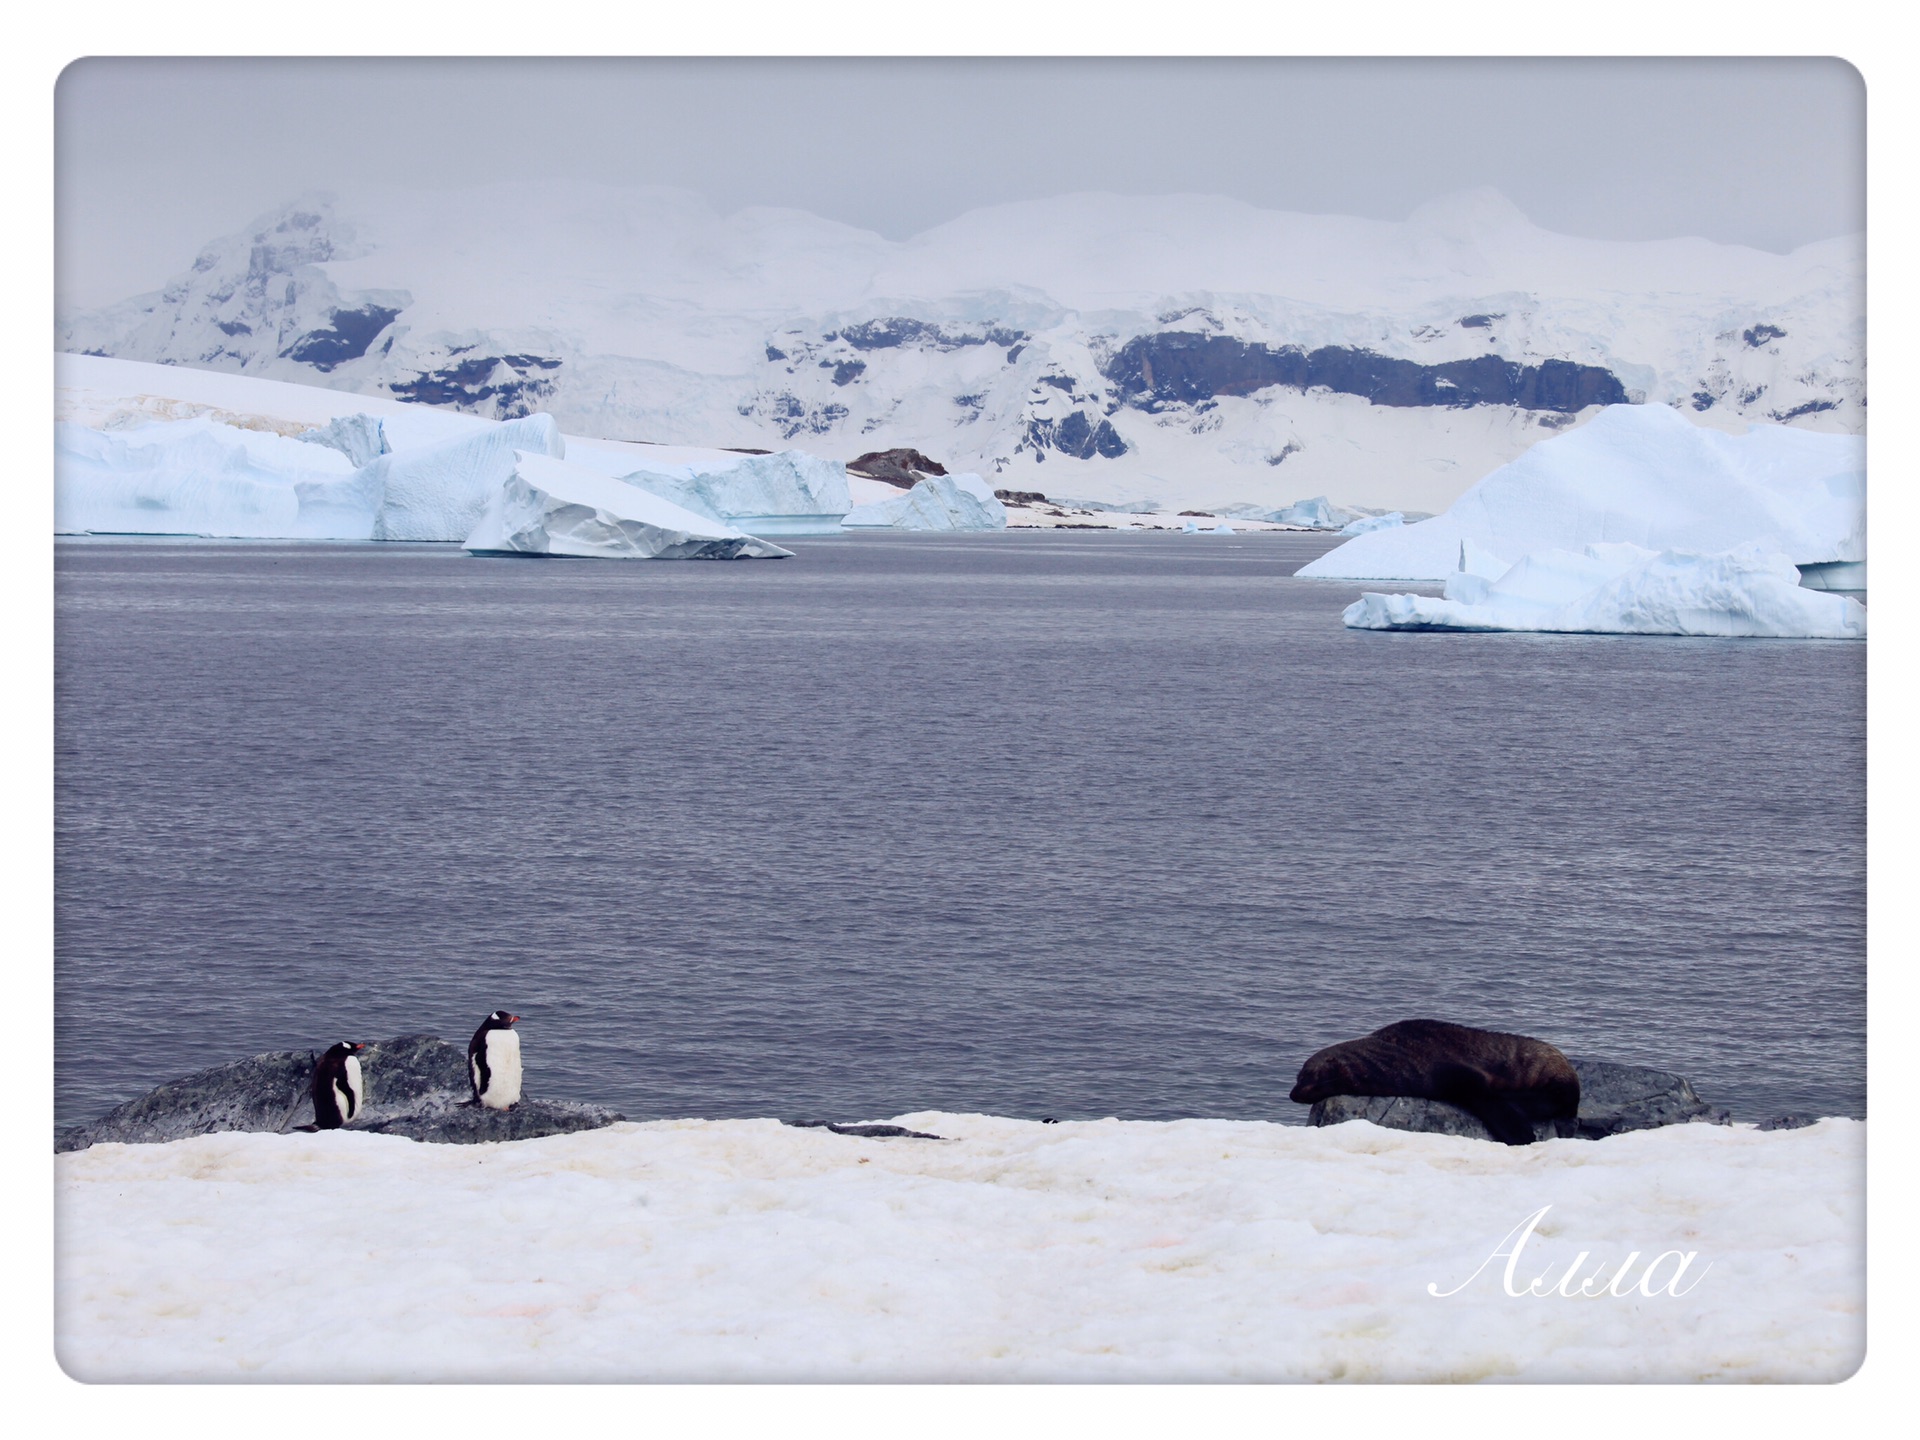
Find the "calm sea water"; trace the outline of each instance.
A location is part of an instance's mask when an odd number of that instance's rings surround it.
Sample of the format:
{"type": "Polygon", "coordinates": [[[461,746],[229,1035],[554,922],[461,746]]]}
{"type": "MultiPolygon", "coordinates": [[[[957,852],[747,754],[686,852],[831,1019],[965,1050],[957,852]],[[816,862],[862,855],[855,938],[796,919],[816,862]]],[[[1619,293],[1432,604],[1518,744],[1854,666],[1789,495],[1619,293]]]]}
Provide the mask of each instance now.
{"type": "Polygon", "coordinates": [[[449,546],[77,542],[57,546],[57,1120],[78,1122],[169,1078],[257,1051],[430,1030],[460,1041],[497,1005],[522,1012],[529,1094],[609,1102],[629,1115],[869,1119],[922,1108],[1065,1117],[1304,1119],[1285,1094],[1309,1051],[1400,1018],[1427,1016],[1545,1036],[1571,1052],[1672,1067],[1745,1120],[1789,1110],[1864,1115],[1864,647],[1842,643],[1352,633],[1337,618],[1360,587],[1290,578],[1328,543],[1319,537],[1060,534],[795,540],[787,562],[625,564],[472,558],[449,546]]]}

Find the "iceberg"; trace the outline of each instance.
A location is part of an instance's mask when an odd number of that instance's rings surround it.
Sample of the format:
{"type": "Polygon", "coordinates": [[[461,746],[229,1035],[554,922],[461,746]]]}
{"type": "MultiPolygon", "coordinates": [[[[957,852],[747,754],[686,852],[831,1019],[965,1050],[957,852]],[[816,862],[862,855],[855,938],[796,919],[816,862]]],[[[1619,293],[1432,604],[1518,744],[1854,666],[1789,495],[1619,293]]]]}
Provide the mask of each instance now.
{"type": "Polygon", "coordinates": [[[620,477],[688,510],[762,534],[792,535],[837,534],[841,518],[853,508],[845,466],[797,450],[773,454],[749,456],[723,468],[678,467],[675,471],[642,470],[620,477]]]}
{"type": "Polygon", "coordinates": [[[1656,551],[1621,543],[1591,545],[1579,551],[1549,549],[1530,553],[1491,579],[1491,556],[1463,547],[1460,569],[1448,578],[1443,596],[1365,593],[1342,613],[1343,623],[1355,629],[1509,631],[1728,637],[1865,639],[1866,607],[1850,596],[1805,588],[1795,565],[1781,551],[1753,543],[1712,554],[1674,550],[1656,551]]]}
{"type": "Polygon", "coordinates": [[[1405,520],[1404,513],[1397,511],[1379,515],[1364,515],[1339,528],[1338,534],[1345,536],[1353,536],[1381,530],[1401,527],[1405,520]]]}
{"type": "Polygon", "coordinates": [[[1320,496],[1309,500],[1299,501],[1280,509],[1249,517],[1265,519],[1273,523],[1333,531],[1339,531],[1351,522],[1364,518],[1364,513],[1358,510],[1332,504],[1326,496],[1320,496]]]}
{"type": "Polygon", "coordinates": [[[62,421],[55,424],[55,533],[181,534],[241,538],[369,539],[373,532],[380,491],[339,449],[263,430],[240,428],[205,417],[152,423],[109,432],[62,421]]]}
{"type": "Polygon", "coordinates": [[[512,554],[624,559],[720,559],[789,557],[793,553],[721,522],[683,508],[645,489],[538,452],[516,452],[509,473],[487,502],[481,517],[464,542],[464,549],[477,554],[512,554]]]}
{"type": "Polygon", "coordinates": [[[391,450],[382,420],[364,413],[336,417],[326,425],[305,431],[293,437],[301,441],[326,446],[342,453],[356,467],[365,466],[391,450]]]}
{"type": "Polygon", "coordinates": [[[525,451],[559,459],[565,446],[554,418],[543,413],[494,425],[474,435],[427,448],[405,450],[380,457],[364,470],[380,498],[372,538],[393,541],[458,541],[473,531],[490,502],[515,468],[515,456],[525,451]]]}
{"type": "Polygon", "coordinates": [[[1782,553],[1798,565],[1865,561],[1865,454],[1863,437],[1812,432],[1782,425],[1755,425],[1739,436],[1700,427],[1667,405],[1607,406],[1585,425],[1540,443],[1482,478],[1444,513],[1421,522],[1357,536],[1296,572],[1307,578],[1443,580],[1453,571],[1461,543],[1468,540],[1506,556],[1620,541],[1656,551],[1725,552],[1751,542],[1782,553]]]}
{"type": "Polygon", "coordinates": [[[903,496],[852,508],[840,522],[848,529],[879,528],[922,531],[990,531],[1006,529],[1008,513],[981,476],[970,474],[955,476],[927,476],[903,496]]]}

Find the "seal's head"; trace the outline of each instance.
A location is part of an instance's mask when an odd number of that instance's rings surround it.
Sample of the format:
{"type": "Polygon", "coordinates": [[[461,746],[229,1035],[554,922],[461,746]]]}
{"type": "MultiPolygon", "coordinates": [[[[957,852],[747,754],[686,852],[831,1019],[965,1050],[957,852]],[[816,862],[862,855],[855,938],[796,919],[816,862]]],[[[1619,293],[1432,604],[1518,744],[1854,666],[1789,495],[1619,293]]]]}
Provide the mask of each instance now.
{"type": "Polygon", "coordinates": [[[1310,1104],[1336,1095],[1362,1093],[1355,1088],[1361,1082],[1350,1061],[1357,1057],[1352,1054],[1353,1042],[1346,1042],[1319,1050],[1304,1063],[1289,1097],[1294,1103],[1310,1104]]]}

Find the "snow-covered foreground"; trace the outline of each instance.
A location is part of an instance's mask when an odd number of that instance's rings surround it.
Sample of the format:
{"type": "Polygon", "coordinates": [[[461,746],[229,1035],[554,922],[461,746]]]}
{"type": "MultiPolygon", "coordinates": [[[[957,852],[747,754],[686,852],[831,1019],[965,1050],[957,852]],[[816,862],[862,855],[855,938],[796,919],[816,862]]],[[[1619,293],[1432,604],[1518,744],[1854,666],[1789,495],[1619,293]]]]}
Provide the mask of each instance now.
{"type": "Polygon", "coordinates": [[[663,1121],[506,1145],[432,1146],[380,1135],[227,1133],[161,1145],[104,1145],[58,1158],[58,1355],[82,1379],[463,1380],[1840,1380],[1864,1355],[1864,1123],[1836,1119],[1782,1133],[1704,1124],[1516,1149],[1354,1123],[1328,1129],[1223,1121],[1042,1123],[923,1112],[899,1120],[948,1142],[864,1139],[758,1121],[663,1121]],[[1523,1293],[1536,1276],[1556,1285],[1583,1251],[1575,1281],[1599,1273],[1593,1299],[1523,1293]],[[1505,1292],[1501,1243],[1544,1207],[1505,1292]],[[1664,1251],[1696,1252],[1683,1274],[1669,1256],[1639,1290],[1648,1263],[1664,1251]]]}

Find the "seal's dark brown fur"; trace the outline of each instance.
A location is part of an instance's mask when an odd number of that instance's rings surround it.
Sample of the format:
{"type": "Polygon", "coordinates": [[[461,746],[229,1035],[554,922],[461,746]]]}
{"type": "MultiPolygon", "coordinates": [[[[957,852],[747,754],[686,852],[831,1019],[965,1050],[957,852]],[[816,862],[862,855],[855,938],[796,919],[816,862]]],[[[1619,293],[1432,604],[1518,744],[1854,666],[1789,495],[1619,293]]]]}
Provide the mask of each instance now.
{"type": "Polygon", "coordinates": [[[1514,1145],[1532,1143],[1535,1120],[1573,1119],[1578,1109],[1579,1079],[1569,1059],[1552,1044],[1525,1036],[1481,1030],[1433,1020],[1408,1020],[1389,1025],[1362,1038],[1329,1046],[1313,1054],[1303,1066],[1289,1098],[1307,1105],[1336,1095],[1413,1097],[1444,1101],[1475,1115],[1496,1139],[1514,1145]]]}

